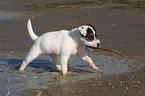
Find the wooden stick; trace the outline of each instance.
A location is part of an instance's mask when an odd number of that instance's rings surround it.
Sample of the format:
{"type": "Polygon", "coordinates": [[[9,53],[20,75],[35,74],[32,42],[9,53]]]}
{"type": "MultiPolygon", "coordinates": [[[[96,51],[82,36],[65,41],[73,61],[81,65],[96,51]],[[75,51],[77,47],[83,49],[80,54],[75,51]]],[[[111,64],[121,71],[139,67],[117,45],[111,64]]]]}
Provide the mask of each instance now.
{"type": "Polygon", "coordinates": [[[117,53],[120,55],[122,55],[122,53],[113,49],[104,48],[100,47],[96,47],[88,46],[87,44],[87,47],[95,49],[100,49],[110,51],[117,53]]]}

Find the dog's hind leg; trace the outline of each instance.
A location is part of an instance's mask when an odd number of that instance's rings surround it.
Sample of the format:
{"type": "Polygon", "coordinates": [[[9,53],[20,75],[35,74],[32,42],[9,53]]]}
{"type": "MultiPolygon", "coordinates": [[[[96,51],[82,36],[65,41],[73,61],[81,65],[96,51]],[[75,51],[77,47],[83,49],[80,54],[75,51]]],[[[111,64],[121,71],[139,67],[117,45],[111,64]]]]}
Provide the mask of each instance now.
{"type": "Polygon", "coordinates": [[[35,49],[35,45],[34,47],[33,45],[31,49],[26,57],[27,58],[23,61],[19,70],[20,72],[24,72],[26,66],[33,60],[39,56],[40,52],[36,47],[35,49]]]}
{"type": "Polygon", "coordinates": [[[59,71],[61,71],[61,66],[59,62],[59,56],[54,54],[50,55],[52,59],[54,64],[59,71]]]}

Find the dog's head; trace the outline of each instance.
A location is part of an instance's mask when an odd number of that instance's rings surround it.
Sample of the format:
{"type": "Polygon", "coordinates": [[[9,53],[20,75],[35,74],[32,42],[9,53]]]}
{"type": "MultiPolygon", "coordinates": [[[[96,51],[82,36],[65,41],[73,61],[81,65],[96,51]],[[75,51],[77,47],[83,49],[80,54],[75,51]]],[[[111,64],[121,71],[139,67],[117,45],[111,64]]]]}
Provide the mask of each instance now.
{"type": "Polygon", "coordinates": [[[100,45],[100,41],[101,40],[97,39],[97,32],[93,25],[92,25],[88,24],[90,25],[85,25],[78,27],[78,32],[79,32],[81,36],[81,40],[85,43],[83,44],[94,47],[99,47],[100,45]]]}

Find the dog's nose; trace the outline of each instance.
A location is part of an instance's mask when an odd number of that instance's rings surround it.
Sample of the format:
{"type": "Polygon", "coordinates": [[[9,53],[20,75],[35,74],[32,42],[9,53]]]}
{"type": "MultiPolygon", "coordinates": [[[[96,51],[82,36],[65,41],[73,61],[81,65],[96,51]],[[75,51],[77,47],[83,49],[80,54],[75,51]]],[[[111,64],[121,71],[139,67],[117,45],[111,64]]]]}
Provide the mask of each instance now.
{"type": "Polygon", "coordinates": [[[101,46],[100,45],[100,43],[97,43],[97,47],[101,46]]]}

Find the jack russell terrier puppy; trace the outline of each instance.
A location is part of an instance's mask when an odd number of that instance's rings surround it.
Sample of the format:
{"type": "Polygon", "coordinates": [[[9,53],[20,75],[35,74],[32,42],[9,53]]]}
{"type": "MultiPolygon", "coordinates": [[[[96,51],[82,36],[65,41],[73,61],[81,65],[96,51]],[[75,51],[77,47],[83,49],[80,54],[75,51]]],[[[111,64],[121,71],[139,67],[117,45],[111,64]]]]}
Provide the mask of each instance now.
{"type": "Polygon", "coordinates": [[[97,71],[102,72],[93,62],[90,57],[86,55],[85,49],[86,45],[94,47],[99,47],[100,43],[99,39],[97,39],[97,32],[93,26],[91,25],[84,25],[77,28],[75,28],[70,31],[66,30],[62,30],[58,31],[48,32],[38,37],[33,31],[30,19],[29,19],[27,24],[28,32],[34,43],[24,61],[23,61],[21,66],[19,70],[20,72],[24,72],[25,67],[33,60],[41,54],[48,54],[51,56],[54,63],[57,69],[61,72],[63,76],[67,76],[71,74],[68,71],[67,63],[69,58],[73,55],[78,54],[81,59],[87,62],[92,69],[97,71]]]}

